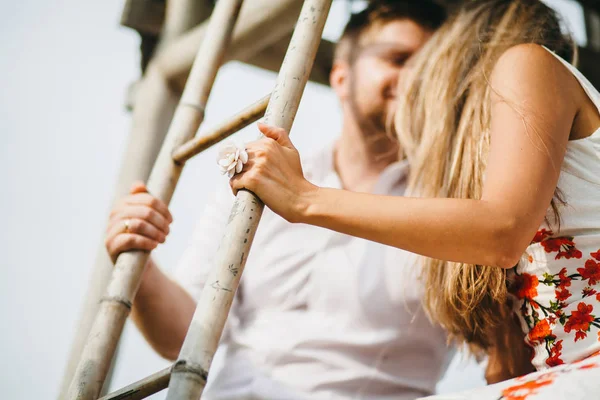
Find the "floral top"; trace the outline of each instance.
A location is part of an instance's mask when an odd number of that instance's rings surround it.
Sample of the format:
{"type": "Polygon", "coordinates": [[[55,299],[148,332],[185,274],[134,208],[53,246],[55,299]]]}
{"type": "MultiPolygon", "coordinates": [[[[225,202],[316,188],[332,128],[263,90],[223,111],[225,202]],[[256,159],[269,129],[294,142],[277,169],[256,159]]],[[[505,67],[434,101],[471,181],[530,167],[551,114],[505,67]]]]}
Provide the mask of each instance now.
{"type": "MultiPolygon", "coordinates": [[[[560,229],[557,223],[550,224],[544,223],[533,239],[515,268],[509,275],[509,291],[516,297],[515,310],[519,316],[526,336],[525,340],[533,349],[533,365],[539,370],[583,359],[600,350],[600,128],[588,138],[569,141],[558,183],[565,205],[559,205],[560,229]]],[[[581,73],[572,66],[556,56],[574,74],[588,95],[600,110],[600,95],[581,73]]],[[[547,221],[554,221],[553,212],[549,209],[547,221]]]]}

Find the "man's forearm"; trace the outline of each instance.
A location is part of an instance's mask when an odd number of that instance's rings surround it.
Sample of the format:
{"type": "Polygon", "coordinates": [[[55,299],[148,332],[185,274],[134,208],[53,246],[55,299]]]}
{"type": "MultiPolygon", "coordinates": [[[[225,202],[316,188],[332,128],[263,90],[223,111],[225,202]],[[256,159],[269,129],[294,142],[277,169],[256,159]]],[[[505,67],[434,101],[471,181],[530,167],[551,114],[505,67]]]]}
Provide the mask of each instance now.
{"type": "Polygon", "coordinates": [[[150,258],[149,259],[140,287],[135,298],[131,317],[140,331],[152,347],[163,357],[173,360],[177,358],[195,309],[195,301],[184,289],[165,275],[150,258]]]}

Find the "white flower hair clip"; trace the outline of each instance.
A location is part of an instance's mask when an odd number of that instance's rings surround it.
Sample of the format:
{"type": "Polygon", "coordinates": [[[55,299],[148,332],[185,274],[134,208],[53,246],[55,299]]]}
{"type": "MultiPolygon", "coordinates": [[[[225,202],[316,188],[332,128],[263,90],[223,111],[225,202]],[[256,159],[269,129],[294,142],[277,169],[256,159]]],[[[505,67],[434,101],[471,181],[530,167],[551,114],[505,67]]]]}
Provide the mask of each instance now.
{"type": "Polygon", "coordinates": [[[217,162],[223,175],[227,174],[229,178],[233,177],[237,173],[241,172],[244,164],[248,161],[248,154],[244,146],[233,141],[229,141],[222,144],[219,149],[217,158],[217,162]]]}

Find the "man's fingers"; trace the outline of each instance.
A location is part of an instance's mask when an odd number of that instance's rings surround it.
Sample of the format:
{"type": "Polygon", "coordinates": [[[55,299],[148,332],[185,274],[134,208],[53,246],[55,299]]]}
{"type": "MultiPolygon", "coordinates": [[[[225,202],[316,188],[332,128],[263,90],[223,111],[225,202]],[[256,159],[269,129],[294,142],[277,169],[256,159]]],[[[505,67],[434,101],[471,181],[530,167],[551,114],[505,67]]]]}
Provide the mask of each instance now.
{"type": "Polygon", "coordinates": [[[106,244],[107,249],[114,262],[119,254],[125,251],[134,250],[139,250],[150,251],[156,248],[159,243],[146,237],[140,235],[127,233],[129,234],[119,234],[106,244]]]}
{"type": "Polygon", "coordinates": [[[130,189],[130,194],[145,193],[147,193],[148,192],[144,182],[140,181],[137,181],[133,183],[130,189]]]}
{"type": "Polygon", "coordinates": [[[109,240],[121,234],[134,234],[143,236],[159,243],[164,243],[166,239],[166,234],[151,224],[143,220],[134,218],[125,220],[117,221],[110,226],[107,236],[109,240]],[[127,221],[127,228],[125,225],[125,221],[127,221]]]}
{"type": "Polygon", "coordinates": [[[139,219],[143,220],[152,225],[166,235],[170,232],[169,226],[169,222],[162,214],[147,206],[143,205],[137,205],[135,206],[131,205],[116,212],[111,218],[109,222],[109,226],[116,225],[123,225],[123,221],[128,220],[139,219]]]}
{"type": "Polygon", "coordinates": [[[135,195],[127,196],[124,201],[125,204],[134,205],[141,205],[149,207],[155,210],[161,214],[165,218],[170,222],[174,221],[173,220],[172,216],[166,204],[160,200],[147,193],[139,193],[135,195]]]}

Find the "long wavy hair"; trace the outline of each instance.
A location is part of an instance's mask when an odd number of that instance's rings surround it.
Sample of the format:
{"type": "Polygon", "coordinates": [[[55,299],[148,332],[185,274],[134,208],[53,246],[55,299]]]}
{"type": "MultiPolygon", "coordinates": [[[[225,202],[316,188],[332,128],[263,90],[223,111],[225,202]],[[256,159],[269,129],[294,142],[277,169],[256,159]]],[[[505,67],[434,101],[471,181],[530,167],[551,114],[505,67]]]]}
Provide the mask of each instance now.
{"type": "MultiPolygon", "coordinates": [[[[493,90],[488,79],[497,60],[508,49],[518,44],[533,43],[545,46],[568,61],[575,62],[576,48],[571,37],[563,32],[557,14],[549,7],[537,0],[477,0],[466,2],[433,36],[413,61],[413,69],[404,80],[403,96],[400,100],[394,123],[401,147],[411,166],[409,191],[422,197],[440,197],[477,199],[481,197],[490,139],[491,113],[490,96],[493,90]]],[[[431,317],[445,327],[453,339],[470,345],[471,350],[481,353],[492,345],[508,315],[506,308],[506,273],[504,269],[424,258],[425,306],[431,317]]],[[[556,196],[552,204],[557,217],[556,196]]]]}

